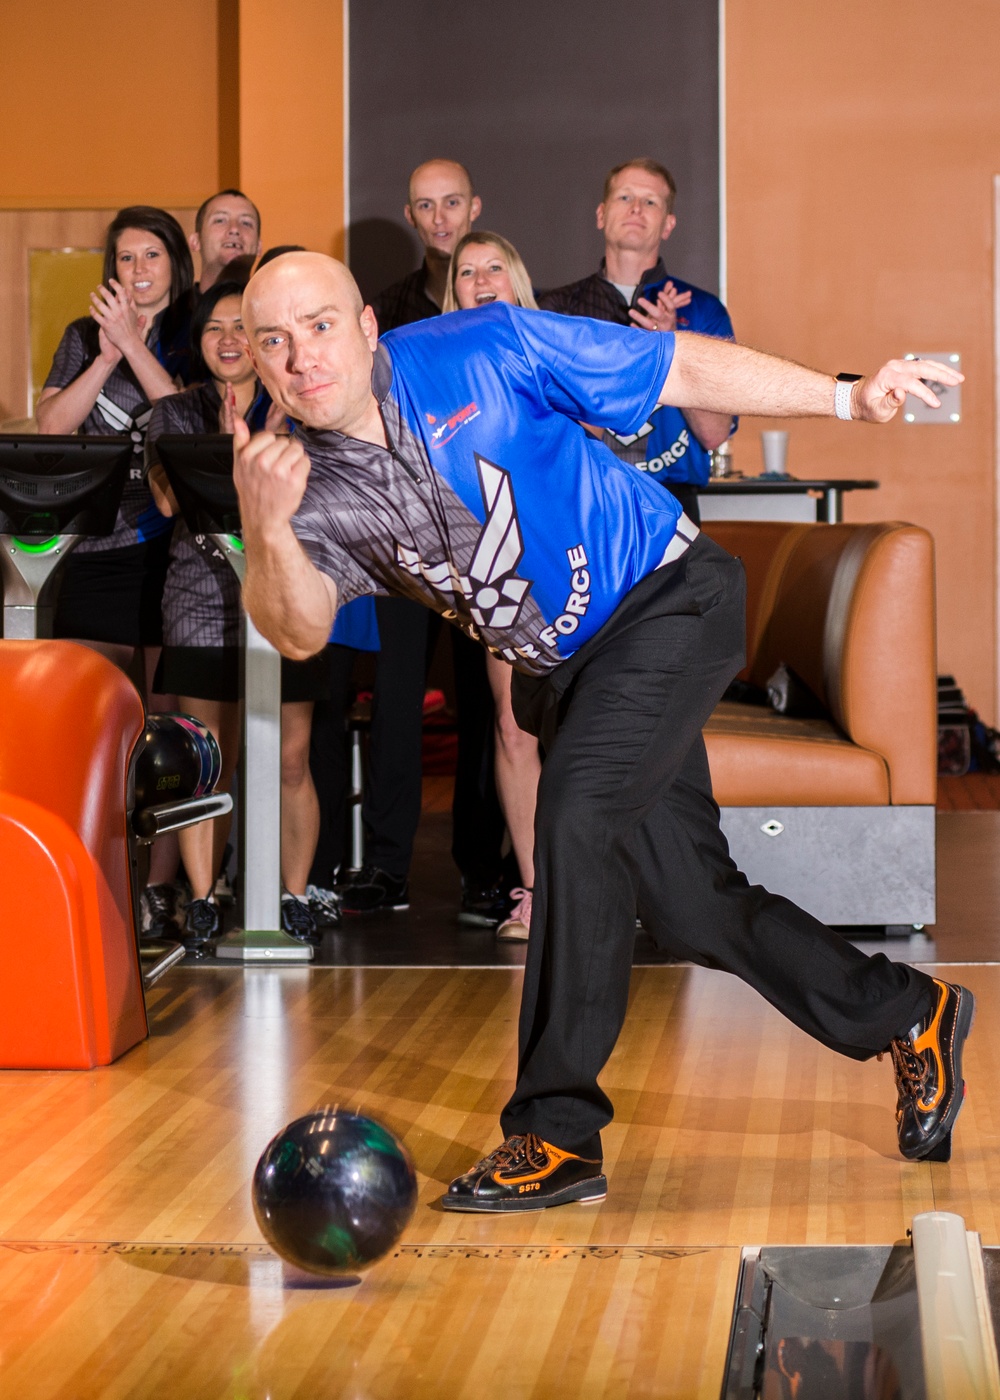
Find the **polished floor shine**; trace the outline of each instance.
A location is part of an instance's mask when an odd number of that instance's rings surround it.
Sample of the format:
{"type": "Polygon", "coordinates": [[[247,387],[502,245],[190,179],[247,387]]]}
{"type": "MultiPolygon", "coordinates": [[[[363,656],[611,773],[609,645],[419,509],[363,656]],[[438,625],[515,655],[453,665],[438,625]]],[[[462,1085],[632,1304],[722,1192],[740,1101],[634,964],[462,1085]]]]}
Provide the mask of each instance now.
{"type": "MultiPolygon", "coordinates": [[[[519,967],[176,968],[150,994],[152,1036],[114,1066],[89,1073],[8,1071],[0,1076],[0,1396],[27,1400],[149,1396],[281,1400],[290,1397],[532,1398],[718,1395],[741,1245],[767,1243],[888,1242],[902,1237],[914,1213],[934,1207],[958,1211],[989,1245],[1000,1243],[1000,1113],[996,1103],[1000,982],[989,867],[974,882],[942,868],[943,918],[961,931],[960,897],[970,901],[963,936],[972,948],[977,917],[984,953],[942,970],[974,988],[980,1008],[965,1067],[970,1090],[950,1165],[907,1165],[895,1153],[892,1074],[887,1063],[854,1064],[816,1046],[733,978],[684,966],[637,967],[626,1030],[603,1077],[618,1113],[605,1141],[610,1190],[606,1203],[507,1217],[444,1215],[437,1202],[448,1180],[497,1140],[496,1119],[513,1077],[519,967]],[[287,1271],[259,1241],[248,1186],[256,1159],[273,1133],[292,1116],[325,1103],[340,1103],[379,1117],[405,1139],[418,1166],[421,1204],[398,1250],[358,1280],[336,1286],[287,1271]]],[[[951,845],[1000,867],[1000,817],[958,814],[954,821],[981,823],[951,845]]]]}

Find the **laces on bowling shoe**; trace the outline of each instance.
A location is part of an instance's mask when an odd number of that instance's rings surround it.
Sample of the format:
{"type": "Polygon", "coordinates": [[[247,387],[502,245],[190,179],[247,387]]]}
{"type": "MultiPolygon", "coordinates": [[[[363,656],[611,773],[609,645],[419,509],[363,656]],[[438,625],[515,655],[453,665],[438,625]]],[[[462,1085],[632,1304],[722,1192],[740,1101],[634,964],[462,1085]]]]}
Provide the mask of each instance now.
{"type": "MultiPolygon", "coordinates": [[[[929,1058],[916,1052],[909,1038],[895,1038],[890,1042],[889,1051],[893,1065],[899,1096],[899,1102],[902,1103],[904,1096],[916,1102],[925,1097],[930,1069],[929,1058]]],[[[883,1060],[883,1054],[879,1054],[878,1059],[883,1060]]]]}
{"type": "Polygon", "coordinates": [[[514,1171],[527,1167],[534,1171],[542,1171],[549,1164],[549,1155],[542,1140],[537,1135],[529,1133],[525,1135],[511,1135],[478,1165],[482,1170],[514,1171]]]}

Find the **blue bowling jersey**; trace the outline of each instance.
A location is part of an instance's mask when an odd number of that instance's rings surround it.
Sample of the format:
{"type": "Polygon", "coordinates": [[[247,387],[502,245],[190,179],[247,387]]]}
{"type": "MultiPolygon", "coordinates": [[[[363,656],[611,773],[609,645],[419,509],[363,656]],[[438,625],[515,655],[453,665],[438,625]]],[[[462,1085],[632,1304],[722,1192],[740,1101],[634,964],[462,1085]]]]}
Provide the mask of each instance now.
{"type": "Polygon", "coordinates": [[[637,431],[652,412],[673,358],[674,336],[496,304],[412,324],[385,334],[376,351],[372,375],[389,442],[388,450],[335,432],[296,427],[311,461],[310,481],[292,526],[312,561],[336,582],[341,603],[369,593],[394,593],[426,603],[525,672],[544,676],[597,632],[636,583],[679,552],[675,536],[681,509],[672,495],[619,459],[579,425],[585,422],[626,434],[637,431]]]}
{"type": "MultiPolygon", "coordinates": [[[[635,434],[614,435],[613,450],[655,480],[665,483],[672,481],[705,486],[710,477],[710,454],[691,430],[681,410],[673,406],[658,407],[635,434]]],[[[728,312],[720,300],[712,294],[673,276],[671,281],[678,292],[691,291],[693,300],[677,312],[677,329],[733,340],[735,336],[728,312]]],[[[639,294],[654,302],[664,283],[664,279],[639,289],[639,294]]]]}

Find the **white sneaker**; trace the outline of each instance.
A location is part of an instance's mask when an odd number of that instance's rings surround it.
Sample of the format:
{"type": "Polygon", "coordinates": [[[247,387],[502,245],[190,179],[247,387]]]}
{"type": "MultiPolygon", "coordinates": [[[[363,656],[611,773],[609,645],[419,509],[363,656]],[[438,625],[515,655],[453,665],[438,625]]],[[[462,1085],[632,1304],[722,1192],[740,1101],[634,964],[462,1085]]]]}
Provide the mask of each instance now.
{"type": "Polygon", "coordinates": [[[511,889],[511,897],[515,902],[509,916],[497,928],[497,939],[503,941],[528,941],[532,906],[532,891],[521,888],[511,889]]]}

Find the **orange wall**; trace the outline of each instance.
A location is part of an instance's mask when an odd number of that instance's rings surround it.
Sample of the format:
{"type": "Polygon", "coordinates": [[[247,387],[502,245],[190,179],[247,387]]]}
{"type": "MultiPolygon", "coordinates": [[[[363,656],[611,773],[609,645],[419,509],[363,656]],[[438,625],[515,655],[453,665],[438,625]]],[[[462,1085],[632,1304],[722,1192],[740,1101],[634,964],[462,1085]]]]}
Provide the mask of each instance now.
{"type": "Polygon", "coordinates": [[[317,251],[342,255],[344,218],[343,21],[341,0],[296,0],[291,6],[278,0],[239,0],[240,100],[240,184],[261,208],[264,247],[297,242],[317,251]]]}
{"type": "Polygon", "coordinates": [[[103,0],[5,0],[0,21],[0,204],[6,207],[114,207],[135,202],[169,205],[195,205],[218,184],[216,4],[211,0],[175,0],[139,11],[103,0]]]}
{"type": "MultiPolygon", "coordinates": [[[[882,480],[880,492],[848,496],[847,519],[907,519],[931,529],[937,544],[940,670],[952,670],[983,717],[996,717],[996,532],[993,321],[993,176],[1000,173],[1000,25],[995,0],[966,0],[943,11],[925,2],[905,7],[896,0],[846,0],[834,7],[784,0],[729,0],[727,7],[727,100],[729,304],[739,338],[829,370],[861,371],[907,351],[959,351],[966,374],[962,423],[953,427],[894,424],[882,429],[819,420],[792,424],[789,469],[798,475],[869,476],[882,480]]],[[[734,444],[741,465],[760,470],[758,431],[769,423],[746,419],[734,444]]]]}

